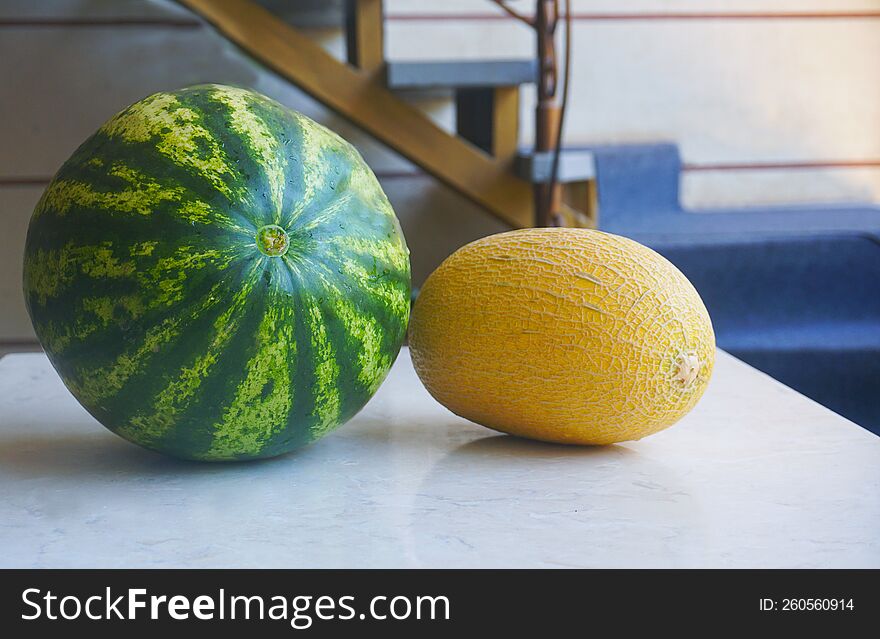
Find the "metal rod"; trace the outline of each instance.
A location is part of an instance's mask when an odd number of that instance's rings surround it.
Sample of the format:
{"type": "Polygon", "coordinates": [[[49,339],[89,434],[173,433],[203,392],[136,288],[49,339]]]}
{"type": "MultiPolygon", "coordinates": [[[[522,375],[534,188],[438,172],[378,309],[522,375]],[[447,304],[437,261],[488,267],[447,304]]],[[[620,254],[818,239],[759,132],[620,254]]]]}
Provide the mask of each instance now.
{"type": "Polygon", "coordinates": [[[490,0],[497,5],[510,16],[527,24],[533,25],[533,20],[527,16],[521,14],[507,5],[505,0],[490,0]]]}
{"type": "MultiPolygon", "coordinates": [[[[535,152],[547,152],[555,149],[559,127],[560,108],[556,99],[558,67],[555,39],[555,34],[559,19],[558,0],[537,0],[534,25],[536,33],[538,68],[538,98],[535,115],[535,152]]],[[[549,183],[535,183],[534,192],[535,226],[547,226],[558,223],[554,218],[561,205],[561,184],[553,186],[549,183]]]]}
{"type": "Polygon", "coordinates": [[[555,226],[564,226],[564,220],[561,212],[563,187],[558,183],[559,166],[563,141],[563,134],[569,95],[569,88],[571,79],[572,43],[572,21],[571,0],[564,0],[565,6],[565,27],[564,40],[565,44],[564,57],[564,70],[561,101],[555,135],[555,145],[548,189],[552,192],[557,189],[559,193],[559,201],[556,208],[550,210],[551,220],[555,226]]]}

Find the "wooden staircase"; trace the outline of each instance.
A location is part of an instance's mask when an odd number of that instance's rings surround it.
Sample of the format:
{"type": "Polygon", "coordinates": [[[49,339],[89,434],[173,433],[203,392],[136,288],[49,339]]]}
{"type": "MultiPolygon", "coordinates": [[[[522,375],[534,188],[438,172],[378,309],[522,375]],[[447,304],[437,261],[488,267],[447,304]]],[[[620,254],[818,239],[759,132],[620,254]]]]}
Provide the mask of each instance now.
{"type": "MultiPolygon", "coordinates": [[[[426,62],[386,61],[384,54],[384,21],[382,0],[347,0],[345,16],[347,63],[338,60],[296,28],[249,0],[179,0],[254,58],[494,216],[516,227],[535,226],[535,190],[549,180],[552,153],[521,152],[519,136],[520,86],[536,82],[539,68],[536,60],[446,61],[426,62]],[[456,103],[456,133],[447,132],[396,93],[441,90],[449,93],[456,103]]],[[[597,216],[593,163],[588,152],[563,150],[558,174],[562,189],[561,219],[566,226],[595,227],[597,216]]]]}

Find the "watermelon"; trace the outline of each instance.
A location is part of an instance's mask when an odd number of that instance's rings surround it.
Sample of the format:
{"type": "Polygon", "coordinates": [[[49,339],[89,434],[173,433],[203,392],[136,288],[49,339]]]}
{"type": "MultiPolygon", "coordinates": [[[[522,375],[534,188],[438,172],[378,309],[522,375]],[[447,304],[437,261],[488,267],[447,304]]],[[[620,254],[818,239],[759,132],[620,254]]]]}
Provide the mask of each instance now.
{"type": "Polygon", "coordinates": [[[323,126],[254,91],[229,86],[203,85],[151,95],[114,116],[74,152],[48,185],[30,220],[24,259],[24,290],[31,321],[48,357],[73,395],[104,426],[133,443],[183,459],[235,460],[276,456],[315,440],[348,420],[365,405],[385,378],[403,342],[409,315],[410,279],[409,254],[399,223],[377,180],[353,146],[323,126]]]}

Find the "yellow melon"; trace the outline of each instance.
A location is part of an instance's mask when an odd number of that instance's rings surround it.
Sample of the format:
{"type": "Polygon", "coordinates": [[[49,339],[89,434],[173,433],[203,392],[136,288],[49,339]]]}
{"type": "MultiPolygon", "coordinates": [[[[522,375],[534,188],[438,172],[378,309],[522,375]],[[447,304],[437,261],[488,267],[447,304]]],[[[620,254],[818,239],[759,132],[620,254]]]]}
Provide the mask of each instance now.
{"type": "Polygon", "coordinates": [[[714,364],[715,342],[710,319],[701,299],[686,277],[662,256],[633,240],[593,230],[558,228],[516,230],[484,238],[458,249],[428,278],[421,290],[410,321],[410,345],[414,368],[432,396],[456,414],[493,429],[540,440],[576,444],[603,444],[638,439],[670,426],[694,407],[706,388],[714,364]]]}

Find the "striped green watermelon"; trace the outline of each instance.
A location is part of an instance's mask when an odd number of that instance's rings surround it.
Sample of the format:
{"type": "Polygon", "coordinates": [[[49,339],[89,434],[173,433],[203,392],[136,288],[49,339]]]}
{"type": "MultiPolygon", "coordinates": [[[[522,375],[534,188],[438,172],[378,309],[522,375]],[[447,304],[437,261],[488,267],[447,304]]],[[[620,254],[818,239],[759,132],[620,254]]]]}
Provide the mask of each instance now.
{"type": "Polygon", "coordinates": [[[228,86],[202,85],[150,96],[116,115],[87,140],[58,171],[34,211],[27,236],[23,289],[34,328],[51,361],[74,396],[102,424],[131,442],[182,458],[209,460],[249,459],[277,455],[313,441],[351,418],[373,395],[388,372],[404,339],[409,313],[410,276],[409,253],[394,213],[373,173],[351,145],[321,125],[257,93],[228,86]]]}

